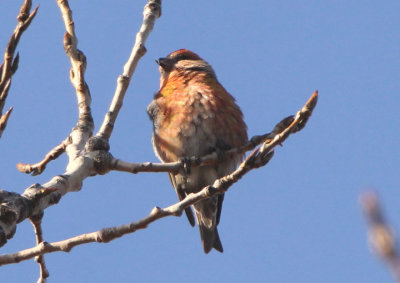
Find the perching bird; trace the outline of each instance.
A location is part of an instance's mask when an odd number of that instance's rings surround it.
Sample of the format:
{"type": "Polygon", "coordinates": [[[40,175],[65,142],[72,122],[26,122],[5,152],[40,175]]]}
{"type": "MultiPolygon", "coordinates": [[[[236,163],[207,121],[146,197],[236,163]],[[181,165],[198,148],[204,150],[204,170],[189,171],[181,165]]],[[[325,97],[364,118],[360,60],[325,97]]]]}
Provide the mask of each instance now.
{"type": "MultiPolygon", "coordinates": [[[[155,95],[154,99],[148,107],[147,111],[153,123],[153,134],[152,141],[156,155],[164,162],[171,162],[194,156],[200,157],[213,152],[218,152],[243,145],[248,141],[247,128],[240,108],[236,105],[235,100],[218,81],[213,68],[205,61],[193,52],[185,49],[180,49],[157,61],[161,75],[160,82],[160,89],[155,95]]],[[[179,199],[183,200],[188,194],[198,192],[204,187],[212,184],[216,179],[224,176],[234,171],[237,165],[242,159],[241,154],[215,165],[190,168],[186,173],[170,174],[170,179],[179,199]]],[[[201,201],[193,205],[199,227],[204,250],[206,254],[213,248],[221,252],[223,251],[217,228],[220,218],[224,195],[220,194],[201,201]]],[[[194,227],[194,217],[190,207],[185,210],[190,223],[194,227]]]]}

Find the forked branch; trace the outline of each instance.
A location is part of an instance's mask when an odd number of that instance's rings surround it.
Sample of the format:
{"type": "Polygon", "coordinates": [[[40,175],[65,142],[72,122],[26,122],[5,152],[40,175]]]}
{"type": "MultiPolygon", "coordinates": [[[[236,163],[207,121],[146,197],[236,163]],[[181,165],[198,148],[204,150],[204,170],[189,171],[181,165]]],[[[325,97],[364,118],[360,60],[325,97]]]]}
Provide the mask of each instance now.
{"type": "MultiPolygon", "coordinates": [[[[91,137],[94,125],[90,107],[91,100],[88,86],[84,79],[84,74],[86,67],[86,57],[77,47],[78,40],[75,33],[74,23],[72,19],[72,13],[67,0],[57,0],[62,15],[66,30],[64,38],[64,48],[71,62],[71,66],[70,79],[76,90],[79,110],[79,120],[77,126],[74,130],[81,129],[85,131],[73,131],[70,136],[59,145],[49,152],[42,161],[32,164],[19,163],[17,166],[18,170],[24,173],[35,175],[41,174],[49,162],[55,159],[64,152],[72,141],[71,137],[77,136],[78,138],[75,144],[79,144],[79,147],[71,146],[67,148],[71,151],[74,150],[76,155],[85,145],[86,141],[91,137]]],[[[123,72],[118,78],[117,85],[109,110],[105,116],[103,123],[97,135],[97,139],[96,143],[102,143],[106,149],[111,135],[114,125],[122,105],[125,94],[137,65],[139,61],[146,52],[145,44],[148,37],[153,29],[155,22],[161,15],[161,0],[149,0],[144,8],[143,15],[143,22],[139,31],[136,36],[136,40],[131,52],[130,56],[124,67],[123,72]]]]}
{"type": "MultiPolygon", "coordinates": [[[[79,112],[78,122],[67,139],[48,153],[43,161],[32,165],[20,164],[20,169],[27,173],[37,174],[43,171],[47,163],[57,157],[65,151],[69,159],[65,172],[54,177],[44,184],[33,184],[21,194],[0,190],[0,246],[4,245],[8,239],[12,238],[16,230],[17,224],[28,218],[34,217],[43,213],[46,208],[56,203],[67,193],[81,190],[85,178],[99,174],[105,174],[111,170],[110,163],[112,156],[109,151],[108,140],[103,135],[92,136],[94,126],[90,109],[91,100],[89,90],[84,78],[84,73],[86,66],[86,59],[83,53],[77,49],[77,40],[71,11],[67,0],[57,0],[66,28],[66,33],[64,37],[64,48],[71,62],[70,79],[76,90],[79,112]]],[[[127,76],[131,77],[138,61],[141,57],[144,49],[143,44],[151,31],[155,21],[161,15],[161,0],[149,0],[144,9],[143,24],[139,33],[130,58],[125,67],[123,77],[127,76]]],[[[116,95],[113,100],[122,105],[122,99],[117,87],[116,95]]],[[[112,116],[115,122],[117,110],[112,116]]],[[[108,136],[112,131],[106,130],[108,136]]],[[[106,128],[112,124],[107,124],[106,128]]]]}
{"type": "Polygon", "coordinates": [[[266,165],[272,157],[274,148],[278,145],[282,144],[291,133],[294,133],[302,129],[311,115],[313,110],[317,103],[318,93],[314,92],[303,108],[296,114],[291,122],[283,128],[282,122],[278,124],[276,128],[280,128],[282,130],[276,133],[271,139],[266,140],[262,145],[251,153],[240,165],[234,172],[226,176],[216,180],[213,184],[204,188],[196,194],[190,194],[182,201],[163,209],[157,207],[153,208],[149,215],[138,221],[119,226],[102,229],[98,231],[81,235],[61,241],[52,243],[43,242],[35,247],[17,252],[13,254],[0,255],[0,265],[9,264],[32,258],[36,256],[59,251],[68,252],[74,247],[80,245],[93,242],[103,243],[108,242],[127,234],[132,233],[138,230],[147,228],[149,224],[168,216],[180,216],[185,208],[211,196],[217,194],[224,193],[235,183],[249,171],[266,165]]]}
{"type": "Polygon", "coordinates": [[[46,155],[43,160],[34,164],[17,163],[17,169],[21,172],[29,174],[32,173],[33,176],[41,174],[45,169],[47,164],[51,161],[56,159],[68,149],[70,160],[76,158],[85,145],[86,141],[92,136],[94,125],[90,107],[91,99],[89,88],[84,78],[87,63],[86,61],[86,57],[82,51],[77,48],[78,39],[75,32],[74,23],[72,17],[72,13],[67,0],[57,0],[63,19],[66,31],[63,42],[65,52],[69,59],[71,64],[70,75],[70,80],[76,91],[77,104],[78,108],[78,120],[77,125],[73,129],[69,136],[60,144],[55,147],[48,153],[46,155]]]}

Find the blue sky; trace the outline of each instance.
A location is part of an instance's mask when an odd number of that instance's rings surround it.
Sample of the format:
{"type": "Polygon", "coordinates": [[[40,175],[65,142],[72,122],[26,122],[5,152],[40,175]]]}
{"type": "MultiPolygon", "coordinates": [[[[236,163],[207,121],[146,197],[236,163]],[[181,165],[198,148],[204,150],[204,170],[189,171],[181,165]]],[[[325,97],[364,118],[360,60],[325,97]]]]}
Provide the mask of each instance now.
{"type": "MultiPolygon", "coordinates": [[[[297,111],[315,89],[319,89],[319,103],[306,128],[285,142],[268,165],[247,175],[227,193],[219,227],[224,253],[203,254],[197,228],[191,228],[184,217],[163,219],[143,230],[107,244],[91,244],[77,247],[69,253],[56,253],[45,256],[52,282],[174,282],[178,281],[215,282],[391,282],[391,277],[386,267],[369,252],[358,199],[361,192],[372,188],[378,191],[389,219],[400,232],[399,122],[400,58],[400,2],[395,0],[379,1],[248,1],[238,4],[227,1],[192,1],[176,0],[163,2],[163,13],[146,45],[148,52],[141,60],[129,88],[111,140],[111,151],[114,156],[131,162],[156,161],[150,141],[152,127],[145,111],[159,85],[159,74],[154,60],[180,48],[191,49],[208,61],[215,69],[220,81],[237,100],[244,113],[250,136],[267,132],[282,118],[297,111]]],[[[39,13],[19,44],[20,62],[6,105],[15,107],[4,136],[0,139],[1,169],[0,188],[21,193],[32,183],[44,183],[53,176],[64,172],[67,159],[65,155],[50,164],[42,175],[34,177],[17,172],[14,165],[19,162],[36,162],[68,135],[77,118],[75,93],[69,81],[69,63],[62,46],[64,27],[55,1],[34,1],[34,5],[40,4],[39,13]]],[[[147,215],[155,205],[165,207],[177,201],[166,174],[130,174],[113,172],[107,175],[86,179],[80,192],[67,194],[60,203],[45,210],[44,238],[50,242],[137,220],[147,215]]],[[[71,2],[80,48],[88,58],[86,77],[93,99],[92,108],[97,130],[106,112],[116,85],[116,79],[129,55],[136,33],[141,23],[144,1],[105,1],[99,5],[84,0],[71,2]]],[[[38,266],[32,261],[0,267],[0,282],[35,282],[38,276],[38,266]]],[[[1,0],[0,5],[0,50],[4,49],[13,29],[21,1],[1,0]]],[[[18,226],[16,235],[1,250],[2,254],[34,246],[33,230],[26,220],[18,226]]]]}

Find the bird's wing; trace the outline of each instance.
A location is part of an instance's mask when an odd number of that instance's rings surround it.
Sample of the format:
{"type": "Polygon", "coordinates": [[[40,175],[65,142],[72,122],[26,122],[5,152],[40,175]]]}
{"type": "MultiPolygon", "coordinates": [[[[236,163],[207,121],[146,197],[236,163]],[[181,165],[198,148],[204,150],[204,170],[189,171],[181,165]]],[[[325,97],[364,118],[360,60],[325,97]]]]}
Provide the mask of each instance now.
{"type": "MultiPolygon", "coordinates": [[[[186,196],[180,185],[178,185],[173,174],[169,173],[170,180],[176,192],[180,202],[181,201],[182,201],[186,196]]],[[[195,225],[195,221],[194,217],[193,212],[190,206],[185,209],[185,213],[188,219],[188,220],[192,227],[195,225]]]]}

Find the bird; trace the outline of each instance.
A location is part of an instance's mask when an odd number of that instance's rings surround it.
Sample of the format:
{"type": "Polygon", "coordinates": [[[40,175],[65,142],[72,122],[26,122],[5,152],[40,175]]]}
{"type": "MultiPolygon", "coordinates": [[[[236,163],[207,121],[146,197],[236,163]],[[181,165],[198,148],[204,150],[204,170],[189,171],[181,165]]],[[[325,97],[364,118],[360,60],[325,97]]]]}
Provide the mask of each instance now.
{"type": "MultiPolygon", "coordinates": [[[[244,121],[242,112],[235,100],[219,82],[212,66],[195,53],[186,49],[180,49],[155,61],[159,65],[160,79],[160,88],[147,108],[148,115],[153,124],[152,144],[156,155],[162,162],[172,162],[186,160],[191,157],[200,157],[215,152],[220,154],[224,151],[244,145],[248,141],[247,127],[244,121]]],[[[243,154],[236,154],[232,158],[224,159],[215,165],[207,165],[190,168],[187,172],[169,173],[170,180],[180,201],[190,194],[198,192],[205,187],[212,184],[215,180],[233,172],[243,159],[243,154]]],[[[212,248],[222,253],[223,249],[217,227],[220,221],[224,194],[217,194],[207,199],[201,200],[192,206],[194,210],[199,228],[204,252],[209,253],[212,248]]],[[[192,209],[189,207],[184,210],[190,223],[193,227],[195,223],[192,209]]]]}

